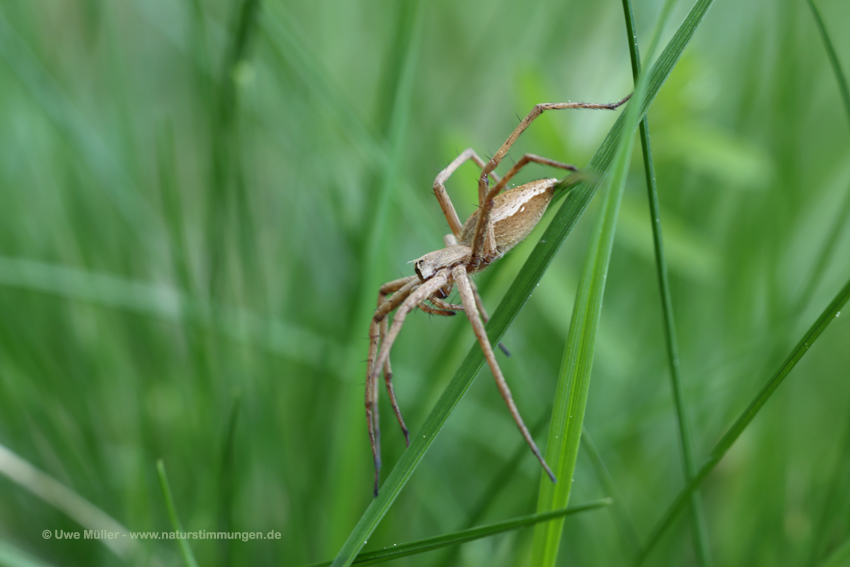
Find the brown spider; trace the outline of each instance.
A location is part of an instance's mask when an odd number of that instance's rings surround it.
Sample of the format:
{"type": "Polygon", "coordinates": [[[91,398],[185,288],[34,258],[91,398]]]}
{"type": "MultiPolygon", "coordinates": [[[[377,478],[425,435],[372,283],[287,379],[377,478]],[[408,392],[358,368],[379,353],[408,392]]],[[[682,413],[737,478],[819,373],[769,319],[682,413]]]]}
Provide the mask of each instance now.
{"type": "Polygon", "coordinates": [[[517,409],[508,386],[496,360],[481,319],[486,323],[489,318],[477,290],[468,275],[484,269],[524,239],[532,231],[544,214],[558,184],[558,179],[544,179],[530,182],[500,193],[522,167],[532,162],[577,172],[577,167],[527,153],[500,179],[494,171],[515,141],[534,119],[547,110],[576,108],[613,110],[626,102],[631,95],[615,103],[597,104],[575,102],[538,104],[516,128],[492,158],[486,163],[471,149],[465,150],[436,177],[433,188],[452,233],[445,236],[445,248],[427,254],[414,261],[416,275],[385,283],[379,290],[378,305],[371,323],[365,399],[369,436],[375,467],[374,493],[377,497],[380,466],[380,437],[378,407],[378,378],[382,368],[392,407],[409,446],[409,433],[402,416],[393,390],[390,351],[408,313],[417,308],[432,314],[450,316],[461,310],[466,313],[502,396],[520,432],[552,481],[556,479],[534,442],[517,409]],[[478,184],[478,208],[462,225],[443,184],[453,172],[470,158],[482,169],[478,184]],[[463,304],[457,305],[444,301],[456,284],[463,304]],[[388,328],[388,316],[395,309],[392,326],[388,328]],[[496,184],[490,189],[488,178],[493,178],[496,184]]]}

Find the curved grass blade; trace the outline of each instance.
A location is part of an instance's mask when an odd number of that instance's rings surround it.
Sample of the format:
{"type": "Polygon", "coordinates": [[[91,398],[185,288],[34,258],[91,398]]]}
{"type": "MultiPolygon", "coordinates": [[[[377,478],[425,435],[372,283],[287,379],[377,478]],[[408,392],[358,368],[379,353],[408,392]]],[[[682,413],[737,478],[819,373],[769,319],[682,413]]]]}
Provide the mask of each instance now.
{"type": "MultiPolygon", "coordinates": [[[[104,530],[127,534],[129,529],[105,512],[53,477],[43,472],[5,446],[0,445],[0,474],[55,508],[76,522],[87,530],[104,530]]],[[[98,540],[119,557],[126,559],[134,549],[135,544],[124,539],[109,540],[105,538],[98,540]]]]}
{"type": "MultiPolygon", "coordinates": [[[[443,535],[419,540],[375,551],[360,554],[353,562],[354,565],[371,565],[464,543],[548,521],[603,507],[610,506],[613,501],[609,498],[604,498],[584,504],[541,514],[534,514],[518,517],[513,519],[443,535]]],[[[331,561],[309,564],[304,567],[323,567],[331,565],[331,561]]]]}
{"type": "Polygon", "coordinates": [[[0,565],[7,567],[51,567],[54,565],[32,555],[8,542],[0,541],[0,565]]]}
{"type": "MultiPolygon", "coordinates": [[[[176,512],[176,508],[166,473],[163,460],[161,459],[157,461],[157,469],[161,487],[166,504],[168,514],[174,530],[180,533],[184,531],[176,512]]],[[[180,537],[179,542],[180,547],[185,563],[189,567],[199,567],[187,539],[180,537]]]]}
{"type": "Polygon", "coordinates": [[[832,321],[840,314],[840,310],[850,298],[850,279],[844,286],[800,340],[779,368],[715,446],[706,461],[688,485],[680,492],[651,533],[650,537],[638,555],[635,563],[639,565],[645,558],[689,501],[690,495],[701,483],[721,460],[786,377],[832,321]]]}
{"type": "MultiPolygon", "coordinates": [[[[639,129],[647,188],[659,289],[661,297],[662,315],[673,397],[678,425],[683,470],[685,484],[692,478],[696,467],[690,426],[682,387],[680,362],[670,288],[662,234],[659,202],[655,179],[655,173],[649,131],[648,120],[645,115],[640,122],[639,129]]],[[[691,497],[690,506],[695,553],[698,565],[704,567],[711,564],[707,540],[707,529],[700,494],[696,491],[691,497]]],[[[623,0],[626,28],[632,66],[633,77],[636,87],[641,73],[641,58],[636,36],[631,0],[623,0]]],[[[657,29],[661,28],[672,4],[667,2],[662,20],[657,29]]],[[[654,42],[650,47],[651,52],[654,48],[654,42]]]]}
{"type": "MultiPolygon", "coordinates": [[[[597,191],[602,177],[609,170],[625,124],[622,114],[618,119],[589,163],[587,168],[593,176],[593,181],[579,185],[567,194],[564,201],[493,315],[486,328],[492,344],[497,344],[528,299],[553,258],[597,191]]],[[[332,567],[341,567],[350,565],[409,479],[445,422],[484,364],[484,359],[481,349],[473,346],[422,427],[385,482],[378,497],[372,501],[340,550],[332,567]]],[[[698,27],[713,0],[698,0],[646,77],[646,93],[639,107],[638,118],[642,117],[653,101],[698,27]]]]}

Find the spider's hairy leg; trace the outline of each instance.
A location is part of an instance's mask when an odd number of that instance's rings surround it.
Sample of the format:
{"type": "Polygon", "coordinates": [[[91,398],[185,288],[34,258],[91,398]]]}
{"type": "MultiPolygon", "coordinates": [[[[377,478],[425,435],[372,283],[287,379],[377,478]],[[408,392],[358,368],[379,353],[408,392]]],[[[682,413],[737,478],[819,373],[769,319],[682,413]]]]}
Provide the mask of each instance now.
{"type": "Polygon", "coordinates": [[[533,154],[524,154],[512,167],[505,175],[490,191],[494,197],[500,193],[511,179],[526,165],[530,163],[536,163],[567,170],[573,172],[577,172],[578,168],[573,165],[563,163],[533,154]]]}
{"type": "MultiPolygon", "coordinates": [[[[479,313],[485,325],[489,322],[490,317],[483,303],[482,299],[475,283],[470,279],[469,281],[475,301],[479,313]]],[[[498,346],[506,356],[510,357],[511,353],[501,341],[499,341],[498,346]]]]}
{"type": "MultiPolygon", "coordinates": [[[[372,451],[375,469],[375,479],[374,492],[377,497],[378,477],[381,466],[380,449],[380,435],[378,401],[378,371],[374,372],[379,343],[382,339],[382,330],[385,329],[387,315],[393,309],[411,293],[418,283],[418,279],[415,275],[386,283],[380,288],[378,296],[378,306],[371,322],[369,332],[369,352],[367,360],[367,375],[365,389],[365,404],[369,438],[372,451]],[[391,292],[392,296],[389,300],[385,299],[391,292]]],[[[395,411],[398,407],[391,386],[391,371],[388,359],[385,365],[385,375],[391,400],[395,411]]],[[[403,429],[406,435],[406,427],[401,419],[400,412],[396,412],[403,429]]]]}
{"type": "MultiPolygon", "coordinates": [[[[444,169],[437,176],[434,182],[433,189],[451,230],[454,235],[460,236],[462,224],[450,199],[444,185],[446,181],[462,164],[471,159],[482,169],[485,167],[485,163],[472,148],[467,148],[444,169]]],[[[489,176],[497,182],[500,180],[497,174],[491,172],[489,176]]],[[[479,188],[479,195],[478,199],[480,207],[483,196],[479,188]]]]}
{"type": "Polygon", "coordinates": [[[464,310],[462,305],[449,303],[435,296],[432,296],[427,300],[431,302],[441,310],[450,311],[454,314],[455,312],[464,310]]]}
{"type": "MultiPolygon", "coordinates": [[[[383,366],[383,371],[387,390],[391,403],[393,409],[405,438],[406,446],[410,445],[409,435],[409,431],[405,423],[399,406],[395,394],[392,382],[392,371],[390,357],[388,356],[383,366]]],[[[388,321],[386,317],[381,320],[380,327],[380,339],[382,343],[387,333],[388,321]]]]}
{"type": "Polygon", "coordinates": [[[449,309],[445,309],[434,303],[435,297],[433,296],[426,301],[433,303],[433,306],[427,303],[423,302],[418,305],[418,308],[427,313],[432,315],[447,316],[454,316],[456,310],[449,309]]]}
{"type": "Polygon", "coordinates": [[[369,438],[372,451],[375,471],[374,488],[374,495],[377,497],[379,473],[381,467],[379,413],[378,409],[377,374],[373,374],[371,370],[377,353],[380,323],[373,319],[369,330],[370,343],[368,359],[368,369],[365,388],[365,404],[369,438]]]}
{"type": "Polygon", "coordinates": [[[425,282],[418,285],[401,304],[393,317],[393,321],[391,326],[381,345],[376,361],[372,369],[372,373],[377,374],[379,368],[384,364],[397,337],[408,313],[446,284],[448,281],[448,275],[446,270],[440,270],[430,279],[425,282]]]}
{"type": "Polygon", "coordinates": [[[511,147],[530,124],[545,111],[549,110],[572,109],[595,109],[614,110],[629,100],[632,95],[630,94],[616,103],[588,103],[576,102],[554,103],[542,103],[535,105],[528,115],[518,125],[499,149],[486,164],[479,179],[479,194],[485,195],[480,204],[481,211],[479,216],[473,241],[472,258],[473,264],[477,262],[483,253],[484,240],[490,220],[490,215],[493,205],[493,200],[504,185],[500,187],[498,183],[493,189],[489,188],[487,179],[489,174],[494,171],[511,147]]]}
{"type": "Polygon", "coordinates": [[[514,130],[499,149],[488,162],[483,169],[479,181],[479,185],[486,186],[486,177],[496,168],[507,153],[512,145],[531,123],[544,112],[548,110],[573,109],[593,109],[614,110],[629,100],[632,95],[630,94],[617,102],[613,103],[593,103],[573,102],[551,103],[542,103],[535,105],[529,113],[514,130]]]}
{"type": "MultiPolygon", "coordinates": [[[[485,324],[489,321],[489,315],[483,303],[483,301],[474,282],[470,278],[469,282],[474,295],[476,304],[480,314],[483,319],[485,324]]],[[[450,246],[457,245],[457,241],[453,234],[449,234],[444,237],[445,246],[450,246]]],[[[510,351],[506,348],[502,342],[498,342],[498,346],[506,356],[511,356],[510,351]]],[[[458,306],[460,311],[463,306],[458,306]]]]}
{"type": "MultiPolygon", "coordinates": [[[[375,357],[378,341],[370,341],[370,345],[366,391],[366,406],[370,437],[376,469],[375,474],[374,494],[377,498],[380,466],[380,432],[378,427],[377,386],[378,375],[383,367],[386,370],[391,348],[401,329],[407,314],[448,282],[448,276],[445,271],[441,271],[421,285],[416,275],[383,304],[376,312],[372,325],[381,342],[380,349],[375,357]],[[381,332],[381,321],[379,317],[382,311],[384,320],[387,312],[384,307],[396,301],[396,297],[406,292],[406,296],[398,307],[388,332],[381,332]]],[[[404,432],[408,432],[401,418],[401,415],[389,382],[387,382],[394,409],[404,432]]]]}
{"type": "Polygon", "coordinates": [[[452,270],[453,279],[458,288],[463,303],[465,311],[495,379],[499,391],[507,405],[512,416],[522,435],[552,481],[556,483],[556,478],[534,442],[520,415],[504,377],[498,365],[483,324],[478,314],[473,293],[465,266],[459,265],[452,270]]]}

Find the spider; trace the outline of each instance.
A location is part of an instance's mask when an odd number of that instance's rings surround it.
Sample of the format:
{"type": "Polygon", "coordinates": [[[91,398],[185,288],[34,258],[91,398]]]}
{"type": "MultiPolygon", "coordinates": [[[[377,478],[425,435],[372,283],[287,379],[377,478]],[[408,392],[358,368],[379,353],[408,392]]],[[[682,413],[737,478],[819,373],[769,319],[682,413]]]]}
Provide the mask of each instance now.
{"type": "Polygon", "coordinates": [[[630,95],[615,103],[601,104],[574,102],[537,104],[520,123],[490,160],[485,163],[471,148],[464,151],[436,176],[433,189],[451,231],[444,239],[445,247],[413,260],[416,274],[386,283],[379,290],[376,310],[370,325],[365,402],[369,436],[375,467],[374,494],[377,498],[381,463],[378,406],[378,379],[382,370],[393,410],[409,447],[409,433],[399,408],[392,383],[390,351],[408,314],[417,308],[434,315],[453,316],[458,311],[465,312],[494,377],[498,389],[523,437],[552,481],[557,480],[537,447],[519,413],[486,334],[484,325],[489,319],[479,294],[469,275],[482,271],[527,237],[541,219],[554,195],[558,180],[553,178],[537,180],[503,191],[511,179],[527,164],[536,163],[576,172],[576,167],[532,154],[524,154],[503,177],[499,178],[494,171],[516,140],[532,121],[547,110],[578,108],[614,110],[626,102],[630,95]],[[482,169],[478,182],[478,208],[462,225],[443,183],[464,163],[470,159],[482,169]],[[462,302],[460,306],[444,301],[456,285],[462,302]],[[388,325],[388,316],[394,311],[392,326],[388,325]],[[488,186],[491,178],[496,185],[488,186]]]}

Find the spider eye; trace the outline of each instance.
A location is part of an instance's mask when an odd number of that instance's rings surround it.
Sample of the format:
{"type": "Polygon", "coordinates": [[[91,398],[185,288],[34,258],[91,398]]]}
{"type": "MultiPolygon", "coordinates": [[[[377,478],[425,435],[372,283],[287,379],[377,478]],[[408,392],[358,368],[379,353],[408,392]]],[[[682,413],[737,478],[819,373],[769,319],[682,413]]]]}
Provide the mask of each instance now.
{"type": "Polygon", "coordinates": [[[422,263],[421,259],[415,263],[414,269],[417,275],[420,279],[424,279],[421,272],[420,267],[422,263]]]}

